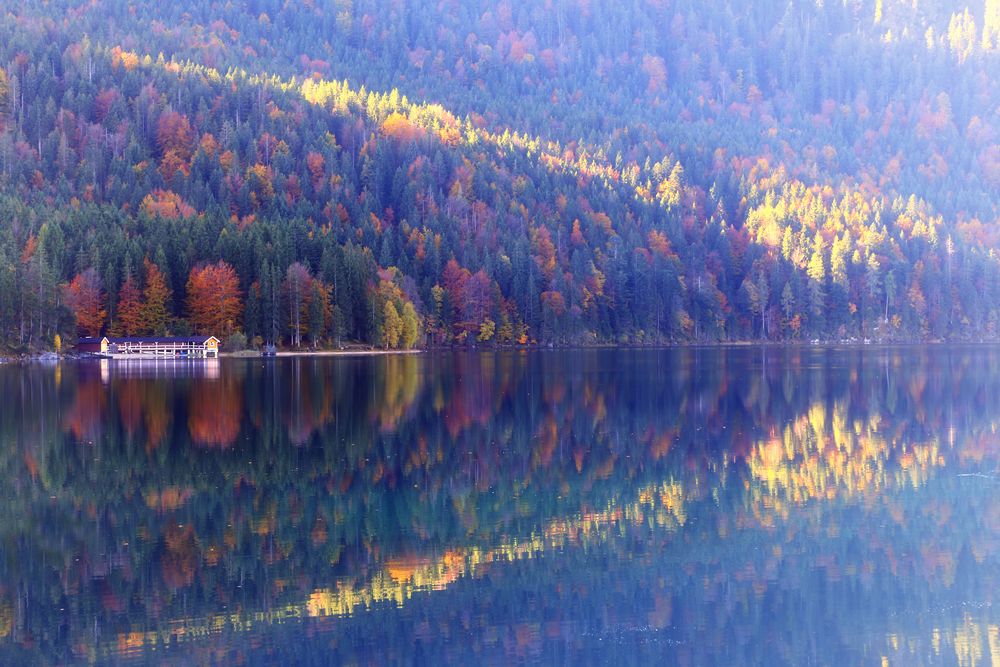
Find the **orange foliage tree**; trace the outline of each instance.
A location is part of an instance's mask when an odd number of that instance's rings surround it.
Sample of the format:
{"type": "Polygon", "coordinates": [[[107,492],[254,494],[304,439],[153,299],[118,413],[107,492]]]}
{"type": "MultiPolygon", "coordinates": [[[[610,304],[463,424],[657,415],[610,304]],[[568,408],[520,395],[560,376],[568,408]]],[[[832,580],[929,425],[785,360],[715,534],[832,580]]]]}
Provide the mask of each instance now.
{"type": "Polygon", "coordinates": [[[192,390],[188,424],[193,443],[205,447],[215,447],[223,449],[230,447],[237,439],[242,421],[242,392],[241,385],[233,379],[227,379],[220,382],[197,382],[192,390]]]}
{"type": "Polygon", "coordinates": [[[177,194],[168,190],[156,189],[144,197],[141,204],[141,209],[147,214],[153,217],[157,216],[166,219],[186,218],[194,215],[195,209],[188,204],[177,194]]]}
{"type": "Polygon", "coordinates": [[[234,268],[221,259],[218,263],[206,265],[192,269],[187,284],[187,302],[192,328],[199,333],[224,336],[231,334],[235,329],[243,309],[239,287],[239,280],[234,268]]]}
{"type": "Polygon", "coordinates": [[[172,151],[181,159],[187,161],[191,156],[194,133],[187,117],[174,111],[167,111],[160,115],[157,125],[156,140],[164,156],[172,151]]]}
{"type": "Polygon", "coordinates": [[[142,294],[137,283],[130,272],[120,289],[118,297],[116,331],[126,336],[134,336],[146,333],[146,326],[143,316],[144,307],[142,301],[142,294]]]}
{"type": "Polygon", "coordinates": [[[73,312],[77,323],[78,330],[86,336],[99,336],[107,312],[102,306],[103,299],[100,278],[95,268],[89,268],[76,276],[64,289],[66,302],[69,307],[73,312]]]}
{"type": "Polygon", "coordinates": [[[397,140],[403,142],[412,142],[422,138],[425,135],[423,129],[413,123],[405,116],[399,113],[393,113],[388,116],[382,125],[382,130],[384,134],[397,140]]]}
{"type": "Polygon", "coordinates": [[[325,173],[325,159],[322,154],[315,152],[309,152],[306,158],[306,162],[311,178],[312,183],[314,188],[319,188],[323,180],[325,173]]]}

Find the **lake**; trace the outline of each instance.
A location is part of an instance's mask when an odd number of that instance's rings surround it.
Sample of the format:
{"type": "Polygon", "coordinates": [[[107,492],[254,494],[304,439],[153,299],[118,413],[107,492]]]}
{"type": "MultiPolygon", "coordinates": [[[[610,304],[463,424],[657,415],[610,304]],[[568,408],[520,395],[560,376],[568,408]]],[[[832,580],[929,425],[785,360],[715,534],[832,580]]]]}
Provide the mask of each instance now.
{"type": "Polygon", "coordinates": [[[0,663],[145,662],[176,664],[513,664],[996,664],[1000,659],[1000,614],[991,607],[1000,589],[1000,347],[760,348],[475,352],[348,358],[227,359],[180,363],[89,362],[0,367],[0,663]]]}

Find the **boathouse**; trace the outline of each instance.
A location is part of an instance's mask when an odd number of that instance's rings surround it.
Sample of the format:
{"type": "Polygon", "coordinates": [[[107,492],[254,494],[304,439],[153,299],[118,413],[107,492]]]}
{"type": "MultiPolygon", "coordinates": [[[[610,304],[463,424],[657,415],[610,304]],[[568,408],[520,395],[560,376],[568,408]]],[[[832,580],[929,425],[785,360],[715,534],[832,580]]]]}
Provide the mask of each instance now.
{"type": "Polygon", "coordinates": [[[120,358],[217,358],[220,341],[213,336],[186,337],[112,338],[108,337],[96,338],[81,338],[76,348],[81,352],[85,352],[107,357],[120,358]]]}

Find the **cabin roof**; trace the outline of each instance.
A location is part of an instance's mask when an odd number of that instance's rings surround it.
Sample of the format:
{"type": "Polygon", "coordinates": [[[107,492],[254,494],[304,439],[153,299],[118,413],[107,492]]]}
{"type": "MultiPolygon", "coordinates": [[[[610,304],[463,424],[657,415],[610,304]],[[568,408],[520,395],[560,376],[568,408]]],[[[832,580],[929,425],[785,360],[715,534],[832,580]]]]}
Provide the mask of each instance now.
{"type": "Polygon", "coordinates": [[[104,340],[104,337],[79,337],[78,340],[78,344],[98,344],[104,340]]]}
{"type": "Polygon", "coordinates": [[[174,344],[203,344],[212,339],[219,340],[213,336],[188,336],[186,337],[124,337],[120,338],[104,337],[85,337],[78,340],[79,344],[99,344],[106,338],[109,344],[153,344],[157,343],[174,344]]]}

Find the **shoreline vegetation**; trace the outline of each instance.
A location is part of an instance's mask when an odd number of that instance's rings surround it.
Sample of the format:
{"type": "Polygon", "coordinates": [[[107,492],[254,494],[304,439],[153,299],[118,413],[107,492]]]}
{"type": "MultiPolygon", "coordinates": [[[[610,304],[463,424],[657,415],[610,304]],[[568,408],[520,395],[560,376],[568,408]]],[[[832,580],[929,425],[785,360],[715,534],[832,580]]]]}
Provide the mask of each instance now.
{"type": "MultiPolygon", "coordinates": [[[[427,346],[404,349],[387,349],[364,346],[347,346],[342,348],[300,349],[279,349],[271,358],[322,357],[353,357],[407,355],[439,352],[486,351],[591,350],[651,350],[696,348],[757,347],[764,348],[845,347],[928,346],[953,345],[1000,345],[1000,340],[932,340],[916,339],[864,340],[860,339],[822,340],[770,340],[697,341],[650,343],[591,343],[503,345],[479,345],[427,346]]],[[[0,351],[0,364],[29,362],[97,359],[97,356],[71,351],[57,353],[51,350],[19,353],[0,351]]],[[[266,358],[260,350],[248,349],[236,351],[221,351],[219,358],[237,359],[242,358],[266,358]]]]}

